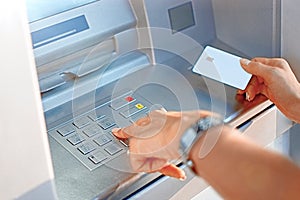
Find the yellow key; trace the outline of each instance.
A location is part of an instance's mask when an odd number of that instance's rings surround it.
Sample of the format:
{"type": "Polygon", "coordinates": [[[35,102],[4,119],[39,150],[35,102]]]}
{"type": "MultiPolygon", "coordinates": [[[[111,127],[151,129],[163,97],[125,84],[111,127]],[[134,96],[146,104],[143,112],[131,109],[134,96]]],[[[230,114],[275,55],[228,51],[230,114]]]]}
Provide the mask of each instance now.
{"type": "Polygon", "coordinates": [[[144,104],[143,106],[140,102],[139,104],[136,104],[135,107],[140,110],[144,108],[144,104]]]}

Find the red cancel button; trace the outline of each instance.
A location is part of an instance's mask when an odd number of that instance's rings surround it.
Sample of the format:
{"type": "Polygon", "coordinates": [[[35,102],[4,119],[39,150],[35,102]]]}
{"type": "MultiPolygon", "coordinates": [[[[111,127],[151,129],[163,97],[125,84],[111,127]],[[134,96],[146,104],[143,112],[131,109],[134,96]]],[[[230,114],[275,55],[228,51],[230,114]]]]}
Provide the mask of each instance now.
{"type": "Polygon", "coordinates": [[[130,102],[134,100],[134,98],[130,96],[128,96],[124,99],[128,102],[130,102]]]}

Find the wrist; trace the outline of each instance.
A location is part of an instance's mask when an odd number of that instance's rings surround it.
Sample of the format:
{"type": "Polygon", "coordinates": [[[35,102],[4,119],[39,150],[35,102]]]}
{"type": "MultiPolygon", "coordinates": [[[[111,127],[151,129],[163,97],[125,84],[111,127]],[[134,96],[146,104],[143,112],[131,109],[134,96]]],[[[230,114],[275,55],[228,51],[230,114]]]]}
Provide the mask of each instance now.
{"type": "Polygon", "coordinates": [[[235,132],[236,133],[234,128],[226,125],[218,125],[211,128],[204,133],[203,136],[198,139],[193,145],[189,152],[188,156],[188,160],[189,162],[194,164],[191,167],[194,173],[200,176],[203,176],[203,172],[205,169],[209,169],[211,166],[210,160],[215,158],[215,153],[219,151],[224,151],[226,147],[224,146],[224,142],[227,142],[229,137],[231,137],[231,134],[235,132]]]}
{"type": "Polygon", "coordinates": [[[180,149],[183,161],[190,167],[193,168],[193,161],[189,159],[190,153],[196,142],[197,143],[202,142],[203,135],[206,133],[209,128],[217,126],[224,123],[222,119],[213,116],[209,116],[200,119],[193,125],[182,134],[180,141],[180,149]]]}
{"type": "Polygon", "coordinates": [[[294,106],[293,106],[295,113],[293,113],[291,120],[297,123],[300,123],[300,91],[297,95],[297,99],[294,106]]]}
{"type": "Polygon", "coordinates": [[[282,105],[283,104],[276,104],[275,102],[276,105],[282,113],[286,115],[289,119],[298,123],[300,123],[300,85],[298,82],[298,87],[296,88],[295,86],[294,90],[290,92],[291,94],[291,96],[285,99],[282,100],[287,102],[286,103],[282,105]]]}

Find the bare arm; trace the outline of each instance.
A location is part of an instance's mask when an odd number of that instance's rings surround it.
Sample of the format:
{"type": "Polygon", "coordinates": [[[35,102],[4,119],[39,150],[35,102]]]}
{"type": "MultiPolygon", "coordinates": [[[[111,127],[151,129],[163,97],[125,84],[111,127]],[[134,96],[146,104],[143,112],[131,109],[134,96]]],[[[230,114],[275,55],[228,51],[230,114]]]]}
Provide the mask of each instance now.
{"type": "MultiPolygon", "coordinates": [[[[300,195],[300,169],[289,160],[281,155],[265,149],[257,145],[245,136],[241,135],[239,131],[226,125],[209,129],[206,134],[197,141],[193,146],[190,152],[189,156],[195,164],[196,173],[202,177],[226,199],[299,199],[300,195]],[[210,136],[218,136],[211,139],[210,136]]],[[[160,172],[166,175],[181,179],[184,179],[185,173],[180,169],[168,162],[178,158],[179,139],[187,127],[198,119],[210,114],[199,111],[185,113],[171,112],[155,112],[152,117],[139,120],[137,124],[123,129],[116,129],[113,131],[115,135],[121,138],[130,138],[130,143],[131,163],[134,171],[139,172],[160,172]],[[161,127],[157,126],[160,119],[165,119],[161,127]]]]}
{"type": "Polygon", "coordinates": [[[194,145],[190,153],[190,158],[194,161],[196,173],[202,177],[226,199],[290,199],[288,200],[299,199],[300,195],[300,169],[288,159],[278,154],[260,147],[248,139],[244,136],[240,135],[238,131],[232,128],[224,126],[226,127],[213,128],[217,131],[216,129],[222,129],[221,134],[216,144],[207,156],[201,159],[201,147],[205,141],[203,137],[194,145]]]}

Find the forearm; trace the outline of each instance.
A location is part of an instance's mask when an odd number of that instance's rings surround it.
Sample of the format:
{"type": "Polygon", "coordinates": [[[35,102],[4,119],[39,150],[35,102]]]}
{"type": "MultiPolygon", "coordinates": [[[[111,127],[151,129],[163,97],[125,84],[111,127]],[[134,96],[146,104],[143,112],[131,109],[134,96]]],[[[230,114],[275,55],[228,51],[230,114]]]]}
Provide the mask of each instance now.
{"type": "Polygon", "coordinates": [[[199,157],[201,147],[205,141],[203,137],[195,143],[190,153],[190,157],[195,164],[195,169],[198,175],[202,177],[210,184],[226,199],[299,199],[300,193],[300,171],[292,162],[277,154],[266,150],[258,146],[239,134],[237,130],[232,130],[228,127],[224,127],[224,129],[220,135],[217,142],[212,149],[209,154],[202,158],[199,157]]]}

